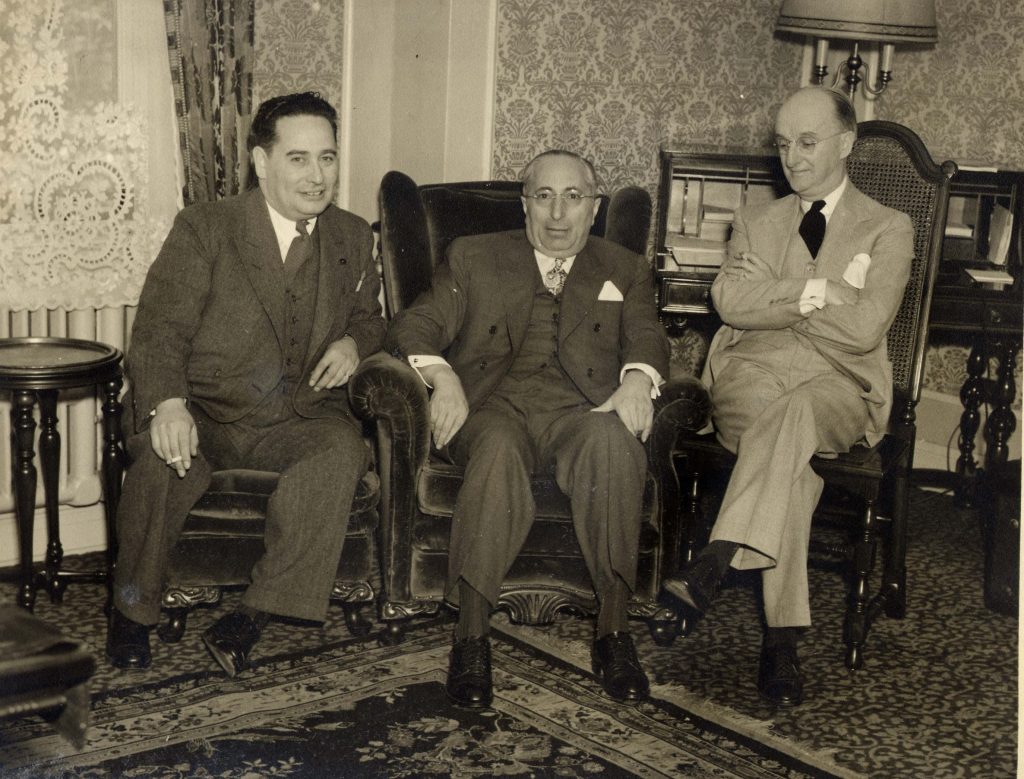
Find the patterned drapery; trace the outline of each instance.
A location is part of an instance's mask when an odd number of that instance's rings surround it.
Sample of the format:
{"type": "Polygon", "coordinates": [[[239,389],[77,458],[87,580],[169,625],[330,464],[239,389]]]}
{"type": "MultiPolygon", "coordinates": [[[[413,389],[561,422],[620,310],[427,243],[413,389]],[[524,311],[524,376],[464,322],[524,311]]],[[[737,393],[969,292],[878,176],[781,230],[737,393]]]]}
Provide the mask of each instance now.
{"type": "Polygon", "coordinates": [[[183,195],[184,205],[215,200],[240,192],[245,188],[248,159],[245,146],[252,110],[254,46],[254,0],[164,0],[169,54],[184,171],[183,195]]]}

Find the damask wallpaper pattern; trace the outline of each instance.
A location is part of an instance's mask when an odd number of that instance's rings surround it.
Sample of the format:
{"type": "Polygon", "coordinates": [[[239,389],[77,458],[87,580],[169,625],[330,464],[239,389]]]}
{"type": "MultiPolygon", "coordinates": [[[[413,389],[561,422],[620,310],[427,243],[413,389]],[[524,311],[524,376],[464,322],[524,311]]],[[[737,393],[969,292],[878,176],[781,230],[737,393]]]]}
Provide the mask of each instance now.
{"type": "Polygon", "coordinates": [[[317,91],[337,109],[341,109],[343,82],[345,0],[255,0],[255,40],[254,105],[274,95],[310,90],[317,91]]]}
{"type": "Polygon", "coordinates": [[[799,84],[800,47],[780,45],[773,37],[770,21],[778,11],[774,0],[552,0],[498,0],[493,176],[514,179],[533,154],[552,146],[576,149],[593,160],[607,189],[638,183],[656,194],[658,145],[703,144],[757,146],[767,142],[775,110],[783,95],[799,84]]]}

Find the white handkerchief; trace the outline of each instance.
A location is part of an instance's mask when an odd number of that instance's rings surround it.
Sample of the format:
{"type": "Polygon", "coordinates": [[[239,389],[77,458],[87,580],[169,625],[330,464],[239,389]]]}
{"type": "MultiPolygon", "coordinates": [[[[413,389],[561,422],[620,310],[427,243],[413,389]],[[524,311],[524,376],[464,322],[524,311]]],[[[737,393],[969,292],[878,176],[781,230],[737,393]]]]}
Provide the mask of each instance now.
{"type": "Polygon", "coordinates": [[[871,258],[867,253],[858,253],[851,261],[844,272],[843,279],[854,288],[863,289],[866,279],[866,275],[870,266],[871,258]]]}
{"type": "Polygon", "coordinates": [[[619,290],[610,280],[607,280],[601,289],[598,297],[598,301],[623,301],[622,293],[619,290]]]}

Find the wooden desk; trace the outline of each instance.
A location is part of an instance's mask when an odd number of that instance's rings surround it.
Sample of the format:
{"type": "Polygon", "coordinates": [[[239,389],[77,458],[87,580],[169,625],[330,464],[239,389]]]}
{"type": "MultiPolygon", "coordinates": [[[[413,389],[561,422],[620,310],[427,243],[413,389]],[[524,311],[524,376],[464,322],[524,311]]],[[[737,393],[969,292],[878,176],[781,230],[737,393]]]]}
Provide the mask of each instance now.
{"type": "Polygon", "coordinates": [[[120,421],[122,411],[119,396],[122,385],[122,353],[114,347],[91,341],[63,338],[24,337],[0,339],[0,389],[10,390],[12,398],[11,421],[14,443],[14,493],[18,528],[21,581],[17,598],[18,605],[32,611],[38,586],[45,586],[54,602],[59,601],[69,579],[108,580],[114,558],[114,519],[121,488],[123,461],[120,421]],[[102,468],[108,541],[106,570],[98,573],[76,574],[60,571],[64,552],[60,540],[58,505],[60,437],[57,427],[56,403],[59,390],[95,385],[103,390],[103,437],[102,468]],[[40,408],[39,448],[42,462],[48,542],[44,573],[38,580],[34,574],[32,554],[37,473],[34,461],[35,423],[33,409],[37,401],[40,408]]]}

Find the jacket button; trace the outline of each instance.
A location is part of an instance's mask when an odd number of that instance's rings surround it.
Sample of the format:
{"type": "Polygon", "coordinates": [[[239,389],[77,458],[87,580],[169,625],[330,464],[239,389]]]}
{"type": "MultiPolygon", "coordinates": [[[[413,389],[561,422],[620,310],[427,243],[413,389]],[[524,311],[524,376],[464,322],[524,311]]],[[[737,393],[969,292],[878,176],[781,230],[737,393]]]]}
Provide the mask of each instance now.
{"type": "Polygon", "coordinates": [[[592,368],[588,368],[587,371],[587,376],[588,378],[592,378],[594,373],[594,369],[592,368]]]}
{"type": "Polygon", "coordinates": [[[488,330],[489,334],[493,335],[497,332],[497,328],[496,325],[491,325],[488,330]]]}
{"type": "Polygon", "coordinates": [[[347,258],[342,258],[339,260],[340,264],[344,265],[347,264],[347,258]]]}
{"type": "Polygon", "coordinates": [[[595,323],[593,327],[594,332],[599,332],[601,329],[601,324],[599,323],[595,323]]]}
{"type": "Polygon", "coordinates": [[[479,365],[479,369],[482,370],[486,369],[487,365],[487,361],[481,361],[479,365]]]}

